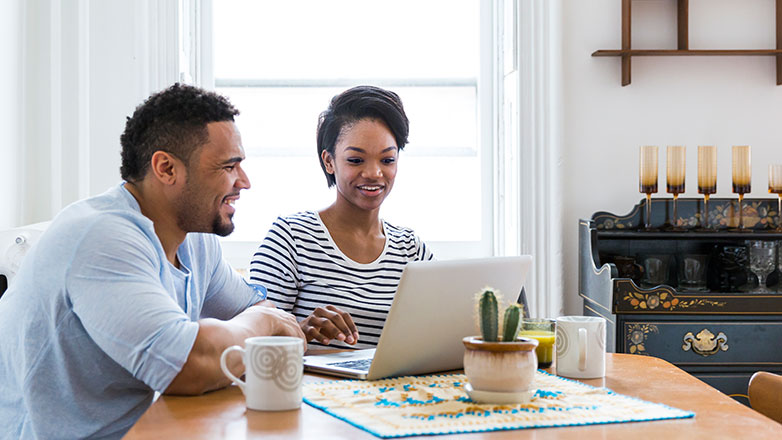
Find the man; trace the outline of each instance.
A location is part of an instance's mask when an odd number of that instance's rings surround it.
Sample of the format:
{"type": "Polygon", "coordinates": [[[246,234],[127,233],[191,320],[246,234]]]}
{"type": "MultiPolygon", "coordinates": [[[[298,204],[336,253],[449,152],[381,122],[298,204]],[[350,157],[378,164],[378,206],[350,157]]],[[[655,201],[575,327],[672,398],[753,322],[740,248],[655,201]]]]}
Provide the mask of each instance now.
{"type": "MultiPolygon", "coordinates": [[[[123,183],[101,195],[65,207],[24,260],[15,281],[0,301],[0,438],[48,438],[121,437],[150,405],[155,391],[178,394],[197,394],[229,384],[219,367],[219,357],[224,349],[255,335],[304,336],[295,318],[265,302],[265,288],[249,285],[224,262],[216,235],[226,236],[233,231],[233,204],[250,184],[240,164],[245,156],[233,118],[239,113],[224,97],[190,86],[176,85],[151,97],[136,109],[121,136],[123,183]]],[[[242,373],[241,359],[234,359],[231,368],[237,375],[242,373]]]]}

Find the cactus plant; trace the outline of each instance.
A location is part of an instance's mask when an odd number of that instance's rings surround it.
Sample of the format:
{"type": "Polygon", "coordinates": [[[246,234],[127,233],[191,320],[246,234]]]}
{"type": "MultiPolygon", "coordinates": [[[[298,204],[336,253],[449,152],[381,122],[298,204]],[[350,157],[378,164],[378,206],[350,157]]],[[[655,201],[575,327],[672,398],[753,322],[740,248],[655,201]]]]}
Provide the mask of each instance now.
{"type": "Polygon", "coordinates": [[[478,313],[480,330],[484,341],[497,341],[498,331],[498,302],[493,290],[488,288],[484,288],[480,295],[478,306],[478,313]]]}
{"type": "Polygon", "coordinates": [[[521,322],[522,310],[518,304],[511,304],[505,311],[503,322],[503,334],[502,341],[515,341],[521,326],[521,322]]]}
{"type": "MultiPolygon", "coordinates": [[[[498,342],[499,321],[498,296],[500,294],[490,287],[485,287],[478,295],[478,322],[483,340],[487,342],[498,342]]],[[[502,326],[502,341],[515,341],[520,328],[522,315],[522,308],[517,304],[512,304],[506,310],[503,317],[502,326]]]]}

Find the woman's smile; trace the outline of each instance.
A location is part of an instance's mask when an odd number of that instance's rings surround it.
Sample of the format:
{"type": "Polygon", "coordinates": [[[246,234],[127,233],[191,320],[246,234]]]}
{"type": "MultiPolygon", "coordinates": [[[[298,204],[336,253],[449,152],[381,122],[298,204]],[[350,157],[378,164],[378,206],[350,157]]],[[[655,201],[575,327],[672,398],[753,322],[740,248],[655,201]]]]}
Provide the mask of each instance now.
{"type": "Polygon", "coordinates": [[[366,196],[371,197],[375,197],[380,195],[384,191],[385,187],[381,185],[360,185],[356,188],[358,188],[360,192],[366,196]]]}

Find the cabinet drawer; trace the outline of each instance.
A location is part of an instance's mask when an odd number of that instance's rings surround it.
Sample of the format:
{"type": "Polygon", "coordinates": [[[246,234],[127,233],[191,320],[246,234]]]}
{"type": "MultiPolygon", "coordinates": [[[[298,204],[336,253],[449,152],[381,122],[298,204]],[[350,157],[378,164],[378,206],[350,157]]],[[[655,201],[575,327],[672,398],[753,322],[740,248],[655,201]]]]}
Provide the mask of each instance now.
{"type": "Polygon", "coordinates": [[[695,365],[747,365],[775,367],[782,365],[782,352],[779,348],[779,342],[782,338],[782,322],[752,322],[711,320],[673,321],[664,320],[656,321],[646,320],[625,320],[618,329],[620,341],[619,347],[624,353],[650,355],[662,358],[680,366],[695,365]]]}

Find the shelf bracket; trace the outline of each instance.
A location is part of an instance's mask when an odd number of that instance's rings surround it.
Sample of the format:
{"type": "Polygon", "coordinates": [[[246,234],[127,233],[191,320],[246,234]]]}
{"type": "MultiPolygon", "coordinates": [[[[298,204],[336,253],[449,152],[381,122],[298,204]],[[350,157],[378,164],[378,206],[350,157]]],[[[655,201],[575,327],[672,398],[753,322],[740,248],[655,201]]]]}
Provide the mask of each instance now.
{"type": "MultiPolygon", "coordinates": [[[[630,84],[631,80],[631,58],[629,51],[631,48],[631,0],[622,0],[622,25],[621,29],[622,33],[622,51],[628,51],[621,56],[622,82],[622,86],[626,86],[630,84]]],[[[778,35],[778,42],[779,40],[779,33],[778,35]]],[[[782,0],[776,0],[779,2],[782,0]]]]}
{"type": "MultiPolygon", "coordinates": [[[[776,12],[776,20],[775,24],[776,28],[776,49],[778,50],[782,49],[782,0],[776,0],[775,4],[776,12]]],[[[776,65],[777,85],[782,85],[782,55],[778,54],[775,56],[776,60],[776,65]]]]}
{"type": "Polygon", "coordinates": [[[688,20],[689,0],[678,0],[677,30],[677,42],[678,50],[689,50],[688,35],[688,20]]]}

